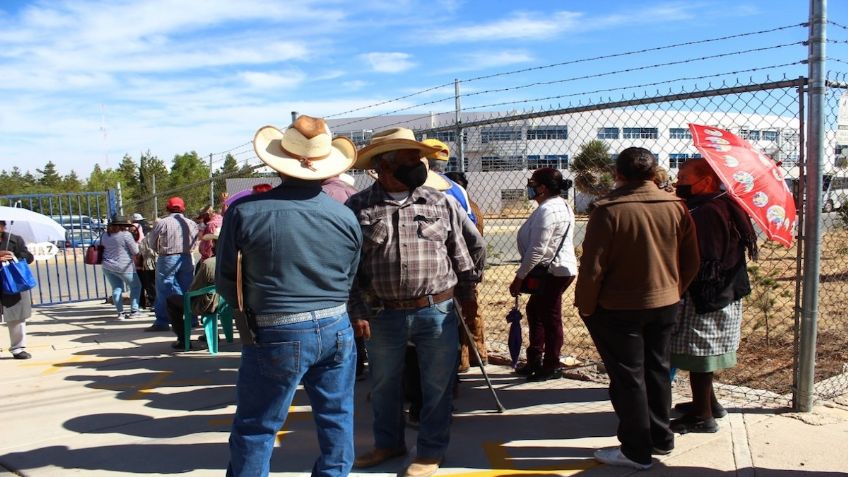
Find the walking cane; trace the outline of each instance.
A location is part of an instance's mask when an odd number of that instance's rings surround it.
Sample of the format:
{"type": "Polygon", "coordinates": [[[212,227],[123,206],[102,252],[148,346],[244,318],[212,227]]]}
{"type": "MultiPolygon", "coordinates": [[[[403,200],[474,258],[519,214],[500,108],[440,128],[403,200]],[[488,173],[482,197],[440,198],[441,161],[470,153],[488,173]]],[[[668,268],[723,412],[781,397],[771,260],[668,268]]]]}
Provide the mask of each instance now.
{"type": "Polygon", "coordinates": [[[477,362],[486,383],[491,392],[496,404],[496,409],[498,413],[504,413],[506,410],[500,401],[491,383],[477,349],[475,341],[464,319],[461,306],[456,298],[454,298],[454,304],[458,314],[458,318],[468,338],[469,345],[477,362]]]}

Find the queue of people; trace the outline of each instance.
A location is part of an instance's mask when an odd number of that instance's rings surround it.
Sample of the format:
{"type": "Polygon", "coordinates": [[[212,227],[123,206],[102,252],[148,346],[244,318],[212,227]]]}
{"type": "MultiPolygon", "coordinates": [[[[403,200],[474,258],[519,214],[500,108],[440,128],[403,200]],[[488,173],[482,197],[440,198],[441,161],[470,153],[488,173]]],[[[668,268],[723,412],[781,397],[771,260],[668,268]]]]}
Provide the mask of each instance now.
{"type": "MultiPolygon", "coordinates": [[[[129,234],[134,221],[116,216],[104,236],[104,272],[112,285],[118,318],[125,317],[120,292],[130,288],[130,316],[137,312],[141,283],[131,261],[138,253],[155,264],[155,321],[146,331],[173,331],[178,338],[173,347],[183,349],[189,337],[183,335],[183,293],[214,284],[217,292],[191,301],[193,316],[208,312],[222,299],[233,308],[243,347],[237,385],[237,412],[231,429],[229,476],[268,475],[275,435],[284,423],[297,386],[302,383],[312,406],[321,451],[312,475],[343,476],[406,455],[404,395],[411,397],[418,431],[415,456],[401,474],[407,477],[429,477],[439,470],[449,444],[456,376],[473,365],[486,365],[487,355],[477,293],[486,263],[482,213],[468,195],[465,174],[443,172],[450,150],[437,140],[418,141],[410,129],[395,128],[375,133],[360,151],[347,138],[334,138],[325,120],[301,115],[284,131],[268,125],[258,131],[252,143],[259,158],[282,178],[281,185],[232,201],[223,216],[208,207],[193,221],[187,218],[182,198],[168,200],[168,214],[141,236],[129,234]],[[357,454],[353,442],[353,387],[367,349],[370,373],[373,445],[357,454]],[[375,182],[358,193],[345,172],[352,167],[369,171],[375,182]],[[200,249],[197,273],[193,273],[192,251],[200,249]],[[480,362],[471,361],[468,347],[477,349],[480,362]]],[[[726,414],[712,387],[713,372],[735,366],[744,296],[749,293],[745,253],[756,258],[756,236],[747,215],[723,193],[719,179],[702,159],[689,161],[681,168],[674,194],[649,150],[633,147],[620,152],[615,161],[615,190],[592,203],[579,264],[574,245],[575,214],[564,198],[572,184],[553,168],[536,169],[527,182],[527,198],[538,205],[517,232],[518,268],[505,294],[527,294],[530,280],[536,280],[526,308],[530,338],[525,365],[515,371],[533,382],[561,377],[563,294],[575,284],[575,308],[588,330],[610,378],[609,394],[618,420],[619,446],[594,453],[599,462],[639,469],[650,468],[653,456],[672,453],[675,433],[716,432],[716,419],[726,414]],[[689,371],[693,400],[674,406],[683,416],[671,421],[671,367],[689,371]]],[[[25,258],[18,245],[8,253],[25,258]]]]}

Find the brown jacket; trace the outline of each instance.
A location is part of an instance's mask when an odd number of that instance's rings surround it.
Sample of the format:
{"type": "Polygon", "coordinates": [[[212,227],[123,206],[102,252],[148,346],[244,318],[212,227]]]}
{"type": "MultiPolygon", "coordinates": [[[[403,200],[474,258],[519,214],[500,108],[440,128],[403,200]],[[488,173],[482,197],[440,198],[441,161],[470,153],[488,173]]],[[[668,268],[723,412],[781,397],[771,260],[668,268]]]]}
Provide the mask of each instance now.
{"type": "Polygon", "coordinates": [[[639,310],[663,307],[677,302],[696,275],[699,267],[699,256],[695,225],[682,200],[660,189],[650,180],[622,186],[596,202],[587,224],[576,287],[576,304],[581,315],[591,315],[598,306],[611,310],[639,310]]]}

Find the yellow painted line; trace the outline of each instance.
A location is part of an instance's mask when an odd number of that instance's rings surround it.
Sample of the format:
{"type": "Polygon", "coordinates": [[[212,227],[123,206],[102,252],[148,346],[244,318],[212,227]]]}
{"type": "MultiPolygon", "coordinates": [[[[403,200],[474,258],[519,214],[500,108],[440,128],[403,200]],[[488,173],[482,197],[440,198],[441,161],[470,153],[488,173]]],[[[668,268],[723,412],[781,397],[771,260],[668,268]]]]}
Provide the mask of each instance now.
{"type": "Polygon", "coordinates": [[[67,367],[72,364],[78,365],[95,363],[104,361],[108,358],[90,356],[76,355],[65,361],[51,364],[49,369],[45,370],[41,375],[47,375],[55,373],[67,367]]]}
{"type": "Polygon", "coordinates": [[[126,399],[133,400],[144,398],[146,394],[150,392],[150,390],[157,388],[166,380],[169,375],[174,373],[171,371],[163,371],[157,373],[152,379],[138,386],[136,393],[131,395],[126,399]]]}

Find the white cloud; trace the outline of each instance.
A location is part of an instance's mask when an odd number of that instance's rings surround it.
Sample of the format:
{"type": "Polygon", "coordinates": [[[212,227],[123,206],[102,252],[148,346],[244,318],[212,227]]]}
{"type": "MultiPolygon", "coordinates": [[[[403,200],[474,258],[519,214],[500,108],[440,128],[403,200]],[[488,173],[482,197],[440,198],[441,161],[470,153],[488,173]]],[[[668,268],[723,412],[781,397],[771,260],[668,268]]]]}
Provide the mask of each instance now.
{"type": "Polygon", "coordinates": [[[576,27],[582,14],[577,12],[561,11],[548,16],[539,13],[517,12],[505,18],[488,23],[462,26],[458,25],[442,29],[436,34],[430,36],[430,40],[437,43],[471,42],[501,40],[517,40],[544,39],[552,37],[563,31],[576,27]]]}
{"type": "Polygon", "coordinates": [[[455,62],[457,66],[441,71],[445,73],[466,72],[483,70],[507,66],[522,63],[532,62],[535,58],[527,52],[519,51],[482,51],[466,54],[462,54],[459,61],[455,62]]]}
{"type": "Polygon", "coordinates": [[[360,56],[368,62],[373,71],[383,73],[401,73],[414,67],[415,63],[410,60],[411,56],[407,53],[393,52],[372,52],[360,56]]]}
{"type": "Polygon", "coordinates": [[[252,71],[239,73],[239,77],[245,81],[250,87],[262,89],[269,88],[292,88],[301,84],[305,78],[305,73],[298,71],[290,71],[283,73],[271,73],[252,71]]]}
{"type": "Polygon", "coordinates": [[[503,18],[486,23],[479,23],[464,25],[449,25],[427,38],[430,42],[439,44],[469,42],[486,42],[510,40],[546,40],[567,33],[576,33],[600,30],[626,24],[635,24],[641,22],[657,23],[690,20],[696,17],[694,11],[702,6],[695,3],[674,2],[639,8],[625,7],[628,13],[614,13],[603,15],[591,16],[575,11],[559,11],[546,13],[522,11],[514,12],[503,18]]]}

